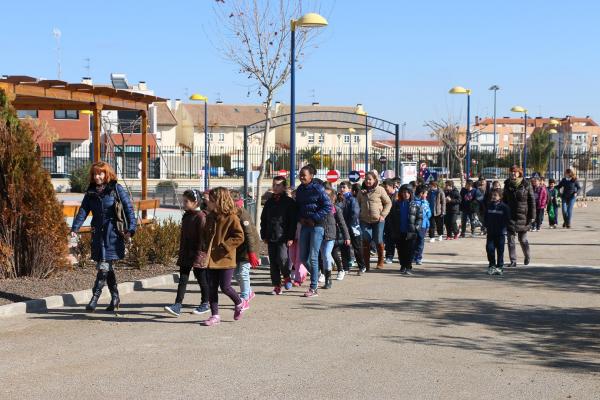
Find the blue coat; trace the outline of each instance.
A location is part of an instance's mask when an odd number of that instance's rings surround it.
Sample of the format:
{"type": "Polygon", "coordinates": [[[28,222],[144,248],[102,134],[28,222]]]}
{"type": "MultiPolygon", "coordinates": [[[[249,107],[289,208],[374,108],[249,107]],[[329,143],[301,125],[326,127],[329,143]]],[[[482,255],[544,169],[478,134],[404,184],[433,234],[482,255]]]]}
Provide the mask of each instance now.
{"type": "Polygon", "coordinates": [[[97,262],[122,259],[125,255],[125,245],[124,238],[118,233],[116,228],[115,201],[114,191],[117,190],[127,216],[129,223],[129,232],[133,235],[136,229],[136,219],[132,203],[126,190],[120,185],[115,182],[110,182],[105,188],[103,192],[97,193],[94,185],[90,186],[84,196],[78,213],[74,219],[71,230],[77,233],[90,212],[92,213],[92,219],[91,223],[92,233],[92,259],[97,262]]]}
{"type": "Polygon", "coordinates": [[[298,209],[298,219],[310,219],[319,225],[323,225],[328,214],[332,213],[332,204],[329,197],[321,185],[313,181],[306,185],[302,184],[296,189],[296,202],[298,209]]]}

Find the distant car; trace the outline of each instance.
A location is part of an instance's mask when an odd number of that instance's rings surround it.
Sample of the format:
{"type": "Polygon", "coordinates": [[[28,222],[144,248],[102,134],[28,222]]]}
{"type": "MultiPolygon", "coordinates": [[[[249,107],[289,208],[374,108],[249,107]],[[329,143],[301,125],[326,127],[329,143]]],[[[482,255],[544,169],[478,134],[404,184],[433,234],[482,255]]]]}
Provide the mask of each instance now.
{"type": "Polygon", "coordinates": [[[244,168],[242,167],[236,167],[238,168],[233,168],[228,170],[226,174],[227,176],[234,177],[239,177],[244,175],[244,168]]]}
{"type": "Polygon", "coordinates": [[[506,168],[490,167],[484,167],[481,172],[484,178],[487,179],[507,179],[508,177],[508,173],[506,168]]]}
{"type": "Polygon", "coordinates": [[[68,179],[72,176],[70,174],[64,173],[51,173],[50,175],[52,179],[68,179]]]}
{"type": "Polygon", "coordinates": [[[437,173],[438,177],[448,177],[450,173],[448,168],[444,167],[428,167],[429,171],[437,173]]]}

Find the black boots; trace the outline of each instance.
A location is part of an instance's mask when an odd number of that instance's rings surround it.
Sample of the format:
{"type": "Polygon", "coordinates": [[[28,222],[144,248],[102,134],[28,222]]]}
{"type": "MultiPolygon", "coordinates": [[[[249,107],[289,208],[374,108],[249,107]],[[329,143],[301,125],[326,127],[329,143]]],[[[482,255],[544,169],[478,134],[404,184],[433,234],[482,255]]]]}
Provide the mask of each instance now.
{"type": "Polygon", "coordinates": [[[117,282],[116,277],[114,270],[108,272],[107,280],[107,284],[111,295],[111,300],[110,304],[106,309],[106,311],[114,311],[119,309],[120,301],[117,282]]]}
{"type": "Polygon", "coordinates": [[[332,286],[332,281],[331,276],[332,272],[330,271],[326,271],[324,272],[325,278],[325,283],[323,287],[323,289],[330,289],[332,286]]]}
{"type": "Polygon", "coordinates": [[[98,271],[97,274],[94,286],[92,290],[92,297],[89,303],[86,307],[86,311],[95,311],[97,304],[98,300],[101,295],[103,288],[107,282],[108,272],[104,271],[98,271]]]}

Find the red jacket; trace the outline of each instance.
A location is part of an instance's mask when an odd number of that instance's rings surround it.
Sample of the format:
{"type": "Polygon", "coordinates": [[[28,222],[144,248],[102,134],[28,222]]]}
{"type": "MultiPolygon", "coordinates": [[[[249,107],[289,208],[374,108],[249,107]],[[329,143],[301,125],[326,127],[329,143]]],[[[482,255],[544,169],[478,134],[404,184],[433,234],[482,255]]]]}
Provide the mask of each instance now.
{"type": "Polygon", "coordinates": [[[548,199],[548,193],[547,189],[544,185],[540,185],[533,189],[534,190],[536,198],[536,205],[537,209],[545,209],[547,205],[548,199]]]}

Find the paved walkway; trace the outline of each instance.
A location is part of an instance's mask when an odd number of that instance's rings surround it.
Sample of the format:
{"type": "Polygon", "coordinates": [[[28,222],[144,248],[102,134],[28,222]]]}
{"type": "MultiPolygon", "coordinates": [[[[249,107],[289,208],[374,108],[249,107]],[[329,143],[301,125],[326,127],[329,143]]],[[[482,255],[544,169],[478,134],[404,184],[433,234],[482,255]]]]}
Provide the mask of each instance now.
{"type": "MultiPolygon", "coordinates": [[[[47,313],[0,320],[0,399],[67,399],[126,398],[301,399],[594,399],[600,394],[600,270],[573,265],[599,266],[600,252],[598,228],[600,206],[576,210],[575,229],[532,233],[533,266],[507,271],[504,277],[488,277],[484,272],[483,239],[476,238],[426,245],[426,259],[439,261],[425,264],[414,277],[401,277],[393,267],[361,277],[352,275],[315,299],[303,299],[299,290],[277,297],[269,296],[270,286],[266,270],[253,275],[257,296],[242,320],[234,323],[231,303],[223,299],[222,325],[208,329],[197,324],[199,318],[188,313],[177,319],[164,316],[162,306],[173,301],[176,286],[171,285],[126,295],[121,319],[105,313],[86,315],[81,307],[57,309],[47,313]]],[[[199,299],[198,289],[194,285],[186,299],[191,305],[199,299]]]]}

